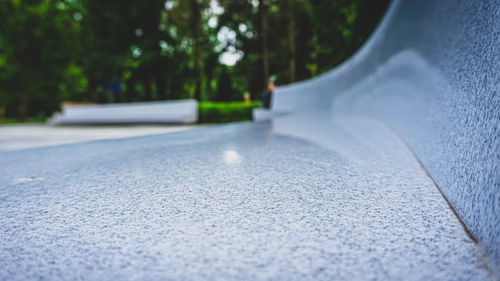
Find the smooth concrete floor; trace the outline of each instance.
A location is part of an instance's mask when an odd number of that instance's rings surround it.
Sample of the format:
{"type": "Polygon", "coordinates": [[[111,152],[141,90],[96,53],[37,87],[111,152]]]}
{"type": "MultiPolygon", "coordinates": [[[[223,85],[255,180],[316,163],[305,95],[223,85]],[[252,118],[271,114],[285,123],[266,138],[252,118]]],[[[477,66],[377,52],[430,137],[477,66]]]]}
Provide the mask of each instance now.
{"type": "Polygon", "coordinates": [[[288,117],[269,123],[243,123],[199,128],[183,132],[0,152],[0,280],[493,280],[477,245],[470,239],[434,184],[405,145],[385,126],[373,120],[341,117],[328,121],[321,116],[316,120],[288,117]]]}
{"type": "Polygon", "coordinates": [[[61,127],[45,125],[28,125],[4,125],[0,126],[0,150],[11,150],[45,146],[49,146],[72,143],[104,139],[111,139],[174,132],[190,129],[198,125],[160,126],[146,126],[142,125],[134,126],[72,126],[61,127]]]}

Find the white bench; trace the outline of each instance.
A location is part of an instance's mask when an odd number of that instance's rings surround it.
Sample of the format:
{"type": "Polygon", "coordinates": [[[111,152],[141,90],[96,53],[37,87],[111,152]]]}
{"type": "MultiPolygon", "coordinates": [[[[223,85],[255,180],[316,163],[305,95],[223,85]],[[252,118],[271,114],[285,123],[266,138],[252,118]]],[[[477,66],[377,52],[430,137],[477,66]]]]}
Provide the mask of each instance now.
{"type": "Polygon", "coordinates": [[[55,114],[49,122],[53,125],[80,124],[114,124],[137,123],[196,123],[198,119],[198,104],[196,100],[190,99],[184,100],[145,102],[141,102],[114,104],[90,105],[75,105],[65,106],[61,113],[55,114]]]}

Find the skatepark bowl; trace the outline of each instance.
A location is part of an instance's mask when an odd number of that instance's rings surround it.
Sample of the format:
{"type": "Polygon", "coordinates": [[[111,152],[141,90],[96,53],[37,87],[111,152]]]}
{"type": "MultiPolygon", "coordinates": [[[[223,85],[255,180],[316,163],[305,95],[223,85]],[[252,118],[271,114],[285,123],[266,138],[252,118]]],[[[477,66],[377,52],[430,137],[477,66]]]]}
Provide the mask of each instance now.
{"type": "Polygon", "coordinates": [[[200,127],[174,132],[154,130],[110,138],[90,138],[35,147],[27,144],[0,151],[0,280],[498,280],[500,260],[500,4],[498,0],[470,1],[394,0],[373,34],[357,53],[338,67],[313,79],[276,88],[270,110],[256,114],[268,120],[200,127]]]}

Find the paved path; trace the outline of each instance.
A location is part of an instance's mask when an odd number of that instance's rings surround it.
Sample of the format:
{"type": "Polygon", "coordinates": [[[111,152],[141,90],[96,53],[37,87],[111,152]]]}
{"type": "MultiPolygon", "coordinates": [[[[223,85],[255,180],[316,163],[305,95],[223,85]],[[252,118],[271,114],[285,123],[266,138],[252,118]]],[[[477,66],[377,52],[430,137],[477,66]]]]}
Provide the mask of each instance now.
{"type": "Polygon", "coordinates": [[[403,143],[389,129],[374,121],[343,116],[327,121],[285,118],[273,123],[245,123],[201,128],[178,133],[73,144],[25,150],[0,152],[0,280],[404,280],[491,280],[476,246],[468,237],[441,195],[403,143]]]}
{"type": "Polygon", "coordinates": [[[71,143],[81,142],[104,139],[122,138],[136,136],[156,134],[180,131],[190,129],[196,127],[196,125],[180,126],[106,126],[64,127],[56,127],[44,125],[4,125],[0,127],[0,150],[7,150],[22,149],[34,147],[48,146],[71,143]]]}

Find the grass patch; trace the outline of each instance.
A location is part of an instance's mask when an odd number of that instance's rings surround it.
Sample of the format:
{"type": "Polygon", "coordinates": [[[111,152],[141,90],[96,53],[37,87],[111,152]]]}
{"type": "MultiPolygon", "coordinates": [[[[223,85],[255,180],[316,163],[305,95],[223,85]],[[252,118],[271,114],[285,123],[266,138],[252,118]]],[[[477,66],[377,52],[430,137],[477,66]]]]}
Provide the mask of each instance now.
{"type": "Polygon", "coordinates": [[[223,123],[241,121],[245,121],[252,120],[252,109],[260,107],[260,102],[253,102],[249,103],[241,102],[199,102],[199,123],[223,123]]]}
{"type": "Polygon", "coordinates": [[[15,124],[19,124],[40,123],[44,123],[48,120],[45,118],[28,118],[26,121],[22,122],[20,120],[13,118],[7,118],[3,119],[0,119],[0,125],[15,124]]]}

